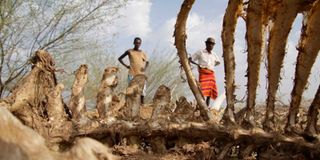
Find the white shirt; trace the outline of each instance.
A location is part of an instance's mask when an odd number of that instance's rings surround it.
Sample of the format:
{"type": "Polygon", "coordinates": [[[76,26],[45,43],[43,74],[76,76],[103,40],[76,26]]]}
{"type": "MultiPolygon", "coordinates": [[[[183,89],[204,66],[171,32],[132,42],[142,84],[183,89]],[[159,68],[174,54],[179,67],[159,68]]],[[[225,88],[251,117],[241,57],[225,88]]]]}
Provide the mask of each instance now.
{"type": "Polygon", "coordinates": [[[210,53],[205,49],[197,51],[195,54],[192,55],[192,60],[196,62],[200,65],[201,68],[206,68],[210,70],[214,71],[214,67],[219,64],[220,64],[220,60],[216,53],[212,51],[210,53]]]}

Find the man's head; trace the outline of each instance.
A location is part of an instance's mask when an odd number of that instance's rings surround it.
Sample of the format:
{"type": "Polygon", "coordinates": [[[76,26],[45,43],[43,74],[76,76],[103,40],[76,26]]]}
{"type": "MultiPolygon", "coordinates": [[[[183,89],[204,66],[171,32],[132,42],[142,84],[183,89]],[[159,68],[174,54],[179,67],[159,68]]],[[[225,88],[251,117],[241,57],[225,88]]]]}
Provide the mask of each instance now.
{"type": "Polygon", "coordinates": [[[206,49],[210,52],[211,52],[215,44],[215,42],[214,38],[210,37],[206,39],[208,40],[205,41],[206,45],[206,49]]]}
{"type": "Polygon", "coordinates": [[[140,46],[141,46],[141,42],[142,42],[141,38],[137,37],[134,39],[133,45],[134,43],[134,48],[135,50],[139,50],[140,46]]]}

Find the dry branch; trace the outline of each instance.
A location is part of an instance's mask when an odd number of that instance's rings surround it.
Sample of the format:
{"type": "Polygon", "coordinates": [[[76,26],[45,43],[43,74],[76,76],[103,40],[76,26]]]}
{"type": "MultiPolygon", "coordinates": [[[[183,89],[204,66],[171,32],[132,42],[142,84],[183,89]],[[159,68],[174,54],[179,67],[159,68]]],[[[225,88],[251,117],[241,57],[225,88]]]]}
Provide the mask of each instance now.
{"type": "Polygon", "coordinates": [[[76,70],[75,75],[75,79],[72,88],[72,92],[69,104],[69,108],[71,109],[72,113],[72,118],[77,119],[82,115],[79,113],[82,113],[86,111],[85,103],[84,90],[85,85],[88,81],[88,68],[86,64],[85,64],[83,65],[82,65],[76,70]]]}
{"type": "Polygon", "coordinates": [[[316,135],[318,132],[319,131],[317,127],[318,117],[320,106],[320,87],[319,85],[317,92],[313,101],[309,109],[307,117],[307,125],[305,129],[305,132],[311,135],[316,135]]]}
{"type": "MultiPolygon", "coordinates": [[[[141,74],[134,76],[134,78],[130,81],[129,85],[126,90],[126,102],[124,110],[124,115],[128,118],[137,119],[140,111],[141,103],[141,98],[143,91],[144,86],[146,82],[146,76],[142,74],[141,74]]],[[[125,118],[124,116],[123,118],[125,118]]]]}
{"type": "MultiPolygon", "coordinates": [[[[183,67],[186,72],[189,85],[198,103],[199,108],[189,103],[183,96],[174,105],[171,101],[170,88],[163,85],[159,87],[153,98],[153,103],[147,106],[153,112],[150,118],[141,118],[140,112],[142,91],[146,80],[145,75],[138,75],[133,78],[128,87],[125,94],[116,95],[113,91],[117,84],[117,68],[113,67],[106,68],[101,83],[97,97],[98,118],[95,111],[91,114],[82,115],[81,111],[85,108],[84,87],[87,82],[88,70],[86,65],[81,65],[77,71],[73,86],[70,107],[75,119],[81,117],[80,121],[69,121],[64,110],[65,105],[61,96],[63,85],[57,83],[53,58],[45,51],[37,51],[33,61],[34,65],[30,74],[26,76],[6,100],[1,101],[0,105],[6,106],[26,125],[31,127],[44,137],[48,144],[63,144],[62,142],[72,143],[76,137],[88,136],[104,141],[111,141],[112,145],[119,144],[140,146],[150,144],[154,152],[163,153],[168,152],[168,145],[175,145],[175,149],[180,148],[187,150],[193,146],[200,144],[198,149],[192,149],[197,152],[204,148],[207,159],[225,159],[235,148],[238,158],[244,159],[256,152],[259,158],[272,158],[276,157],[297,158],[291,155],[303,153],[303,157],[311,159],[320,155],[319,141],[317,137],[317,119],[320,102],[320,86],[317,92],[308,112],[308,121],[305,134],[288,136],[280,132],[270,132],[257,127],[254,123],[254,118],[260,122],[263,116],[257,108],[257,116],[253,117],[255,110],[255,97],[258,81],[261,55],[264,49],[264,29],[270,19],[274,19],[274,25],[271,31],[268,59],[269,63],[269,74],[268,105],[265,122],[265,128],[272,128],[273,118],[283,119],[286,115],[284,109],[277,117],[274,113],[274,99],[280,78],[279,76],[283,59],[286,42],[292,23],[298,12],[306,9],[305,5],[297,5],[301,1],[291,0],[283,0],[279,5],[277,0],[250,0],[246,20],[247,25],[248,59],[248,90],[247,109],[240,112],[245,114],[245,122],[252,126],[248,129],[235,125],[234,104],[234,95],[235,63],[233,51],[234,35],[237,20],[242,8],[242,0],[230,0],[224,19],[222,37],[226,72],[227,110],[224,115],[225,121],[224,125],[215,122],[212,115],[208,110],[201,93],[192,74],[186,51],[186,21],[191,8],[195,0],[185,0],[180,10],[175,28],[175,44],[183,67]],[[200,118],[199,110],[201,111],[203,119],[200,118]],[[202,119],[211,120],[204,123],[202,119]]],[[[320,0],[314,2],[308,16],[308,20],[302,31],[294,88],[292,92],[292,100],[286,128],[289,132],[295,124],[302,94],[312,66],[316,60],[320,47],[320,32],[317,27],[320,26],[320,0]]],[[[86,158],[90,159],[98,157],[103,158],[108,157],[108,149],[101,144],[87,139],[75,141],[79,146],[71,149],[65,154],[67,159],[80,158],[82,153],[89,153],[86,158]]],[[[7,112],[0,109],[0,114],[7,112]]],[[[4,132],[1,135],[10,133],[4,132]]],[[[0,139],[1,144],[4,139],[0,139]]],[[[12,141],[16,140],[11,137],[12,141]]]]}
{"type": "Polygon", "coordinates": [[[60,84],[57,85],[48,96],[48,102],[47,111],[49,120],[60,119],[66,120],[67,116],[65,111],[64,108],[64,103],[61,95],[64,88],[64,85],[60,83],[60,84]]]}
{"type": "Polygon", "coordinates": [[[246,141],[251,145],[255,145],[257,146],[262,145],[267,146],[272,144],[276,144],[280,146],[284,146],[292,148],[307,150],[311,152],[319,154],[320,152],[319,148],[317,143],[312,143],[305,140],[299,136],[287,136],[280,133],[272,133],[266,132],[259,128],[253,128],[248,130],[240,128],[225,128],[225,127],[210,123],[199,123],[193,122],[177,123],[173,123],[169,122],[165,125],[161,127],[154,127],[150,124],[145,122],[134,122],[124,121],[118,120],[120,121],[115,121],[105,124],[99,128],[88,130],[79,131],[76,136],[81,136],[85,135],[91,137],[99,137],[99,135],[115,135],[121,132],[121,136],[138,136],[142,138],[149,138],[156,137],[160,136],[168,138],[173,137],[186,137],[189,139],[195,139],[200,138],[209,140],[216,139],[224,139],[225,142],[236,142],[240,143],[246,141]]]}
{"type": "Polygon", "coordinates": [[[301,4],[301,0],[285,0],[281,2],[281,6],[276,9],[275,17],[272,28],[271,27],[268,49],[268,85],[268,93],[267,106],[264,125],[264,128],[272,130],[274,129],[274,112],[276,96],[276,91],[277,91],[280,79],[280,73],[282,66],[285,54],[286,46],[289,33],[292,25],[299,11],[299,8],[301,4]]]}
{"type": "Polygon", "coordinates": [[[152,115],[151,120],[155,120],[159,121],[159,119],[163,119],[162,118],[166,119],[166,117],[169,117],[172,113],[172,109],[169,104],[171,100],[171,95],[170,88],[167,87],[163,85],[161,85],[157,90],[154,96],[153,101],[153,105],[154,109],[152,115]],[[163,117],[162,116],[163,114],[163,117]]]}
{"type": "Polygon", "coordinates": [[[223,54],[225,70],[225,77],[226,83],[225,90],[226,88],[227,105],[223,118],[225,122],[225,123],[232,122],[230,123],[235,123],[234,111],[235,95],[234,96],[235,88],[235,58],[233,49],[234,41],[234,34],[237,22],[238,16],[241,16],[240,15],[242,11],[242,0],[230,0],[224,16],[222,35],[221,33],[223,48],[223,54]]]}
{"type": "Polygon", "coordinates": [[[289,132],[295,129],[295,125],[297,122],[297,115],[298,113],[302,95],[306,85],[313,65],[318,55],[320,47],[320,32],[319,28],[320,24],[320,1],[317,0],[314,4],[310,11],[305,18],[306,24],[303,26],[301,34],[301,40],[298,49],[299,53],[298,54],[297,61],[296,70],[295,74],[294,87],[291,93],[292,99],[290,105],[290,109],[287,124],[285,129],[289,132]]]}
{"type": "Polygon", "coordinates": [[[67,122],[67,118],[66,113],[64,110],[64,104],[62,100],[61,93],[63,86],[62,84],[56,85],[56,81],[54,71],[55,71],[54,62],[52,58],[49,53],[43,50],[37,50],[32,60],[33,64],[31,72],[17,85],[15,89],[10,96],[6,99],[4,101],[9,104],[8,109],[22,121],[26,125],[30,127],[36,131],[41,135],[48,140],[48,143],[64,140],[68,139],[70,135],[70,131],[71,125],[67,122]]]}
{"type": "Polygon", "coordinates": [[[267,16],[265,10],[267,2],[266,0],[250,0],[248,6],[246,25],[247,30],[246,34],[246,38],[248,46],[248,54],[247,58],[248,64],[247,77],[248,75],[247,90],[248,94],[247,103],[247,107],[245,115],[244,126],[252,127],[256,125],[253,119],[253,112],[255,107],[256,93],[257,88],[259,80],[260,65],[262,56],[262,52],[264,51],[265,24],[267,16]]]}
{"type": "Polygon", "coordinates": [[[186,30],[186,22],[189,13],[195,0],[185,0],[182,5],[176,21],[174,34],[175,40],[175,45],[178,51],[179,58],[186,75],[189,86],[200,108],[201,113],[204,119],[207,120],[211,120],[213,119],[212,115],[209,111],[201,92],[192,73],[187,54],[186,49],[186,37],[187,39],[186,30]]]}
{"type": "Polygon", "coordinates": [[[113,89],[117,86],[118,82],[118,79],[116,73],[118,72],[118,68],[114,67],[109,67],[104,70],[104,71],[100,86],[98,91],[97,98],[97,104],[96,109],[97,107],[98,113],[100,118],[105,118],[107,114],[107,113],[111,111],[112,99],[113,93],[113,89]]]}

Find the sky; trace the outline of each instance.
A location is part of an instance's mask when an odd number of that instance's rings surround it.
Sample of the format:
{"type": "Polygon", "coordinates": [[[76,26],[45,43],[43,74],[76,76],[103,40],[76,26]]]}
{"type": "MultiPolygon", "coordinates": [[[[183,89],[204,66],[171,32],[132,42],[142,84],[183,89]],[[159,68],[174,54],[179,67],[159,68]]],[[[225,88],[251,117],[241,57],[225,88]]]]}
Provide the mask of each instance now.
{"type": "MultiPolygon", "coordinates": [[[[114,39],[114,52],[118,57],[126,50],[133,47],[132,40],[136,37],[142,37],[142,48],[150,57],[154,50],[160,50],[175,51],[173,35],[175,21],[183,0],[130,0],[124,9],[120,10],[121,19],[117,20],[110,31],[116,33],[114,39]]],[[[194,54],[197,50],[206,48],[204,42],[207,37],[214,37],[217,43],[214,50],[222,60],[222,52],[221,35],[223,18],[228,2],[227,0],[197,0],[194,4],[187,22],[187,50],[189,54],[194,54]]],[[[296,48],[300,36],[301,20],[301,15],[299,15],[293,26],[288,39],[287,52],[285,59],[284,68],[282,71],[282,78],[278,95],[284,103],[290,102],[290,94],[292,89],[297,52],[296,48]]],[[[246,48],[245,34],[246,30],[244,21],[239,17],[236,30],[234,47],[236,59],[236,81],[237,89],[236,91],[237,99],[242,99],[246,94],[246,86],[247,80],[245,76],[247,67],[247,56],[245,52],[246,48]]],[[[310,76],[310,80],[308,84],[308,88],[303,95],[307,98],[313,98],[320,83],[320,72],[318,68],[320,67],[320,59],[318,55],[318,58],[310,76]]],[[[267,86],[266,75],[266,67],[264,63],[261,64],[260,83],[257,94],[257,101],[264,102],[266,98],[266,90],[267,86]]],[[[224,67],[223,63],[215,68],[216,72],[217,81],[220,93],[224,93],[224,67]]],[[[264,56],[263,61],[267,58],[264,56]]]]}

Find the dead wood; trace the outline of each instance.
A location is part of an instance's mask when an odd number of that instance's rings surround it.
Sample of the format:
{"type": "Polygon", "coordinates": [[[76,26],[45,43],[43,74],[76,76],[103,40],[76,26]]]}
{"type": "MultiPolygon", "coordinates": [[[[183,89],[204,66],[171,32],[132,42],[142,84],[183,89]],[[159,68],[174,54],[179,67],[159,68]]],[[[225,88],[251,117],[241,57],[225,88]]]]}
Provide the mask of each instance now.
{"type": "Polygon", "coordinates": [[[182,123],[186,121],[195,121],[195,113],[196,109],[193,105],[189,103],[185,97],[180,97],[178,101],[176,103],[176,107],[172,116],[172,121],[176,122],[177,123],[182,123]]]}
{"type": "Polygon", "coordinates": [[[307,118],[307,125],[305,129],[305,132],[310,135],[317,135],[319,131],[317,127],[318,118],[320,106],[320,87],[319,85],[317,92],[313,101],[310,107],[309,108],[307,118]]]}
{"type": "Polygon", "coordinates": [[[245,145],[243,149],[241,147],[240,150],[241,148],[240,153],[240,158],[245,159],[249,158],[252,153],[256,147],[255,144],[248,144],[246,145],[245,145]]]}
{"type": "MultiPolygon", "coordinates": [[[[320,1],[299,2],[295,0],[277,0],[265,1],[256,0],[244,1],[248,4],[246,19],[247,26],[248,58],[248,92],[247,107],[234,116],[234,77],[235,63],[233,51],[234,32],[239,14],[243,17],[241,0],[230,0],[225,15],[222,36],[226,73],[227,109],[224,114],[225,123],[222,125],[215,120],[205,105],[202,95],[191,72],[186,52],[186,21],[194,0],[185,0],[178,15],[174,36],[175,42],[182,65],[187,75],[189,85],[199,105],[190,104],[183,96],[175,104],[171,102],[170,88],[163,85],[159,87],[154,96],[152,104],[142,105],[140,99],[146,79],[145,75],[137,75],[130,83],[125,94],[115,94],[113,90],[117,83],[117,68],[109,67],[105,69],[97,96],[97,107],[99,119],[96,112],[88,112],[78,121],[71,121],[66,117],[65,105],[61,96],[63,85],[57,83],[54,72],[56,71],[53,59],[47,51],[37,51],[33,60],[33,69],[19,84],[9,97],[1,101],[0,105],[8,108],[26,125],[31,127],[40,134],[33,137],[28,130],[20,129],[26,127],[12,127],[7,112],[0,108],[1,129],[0,136],[0,157],[5,154],[7,159],[13,158],[4,153],[15,150],[19,153],[17,157],[28,157],[32,159],[37,159],[36,155],[40,150],[39,159],[112,159],[109,149],[94,140],[88,139],[77,140],[77,138],[86,136],[94,138],[113,147],[116,153],[128,155],[130,151],[126,151],[125,147],[130,147],[137,153],[170,153],[187,154],[189,159],[225,159],[235,156],[241,159],[253,158],[262,159],[275,159],[279,158],[294,159],[315,159],[320,156],[320,151],[317,126],[320,94],[319,88],[309,109],[305,131],[306,134],[286,135],[281,131],[273,128],[283,128],[282,124],[287,123],[286,131],[292,131],[292,126],[306,124],[296,122],[297,117],[304,122],[307,116],[297,116],[302,94],[313,64],[319,52],[320,32],[317,28],[320,24],[320,1]],[[287,110],[283,108],[276,115],[274,107],[275,96],[280,77],[279,73],[281,69],[287,37],[297,13],[301,11],[309,11],[302,30],[295,80],[289,116],[286,117],[287,110]],[[268,50],[269,80],[267,111],[263,108],[255,107],[255,96],[258,83],[260,61],[264,46],[265,27],[270,21],[275,22],[271,30],[268,50]],[[143,118],[139,116],[141,107],[147,107],[152,114],[143,118]],[[272,130],[260,129],[264,111],[266,113],[265,127],[272,130]],[[242,128],[236,124],[238,119],[251,127],[242,128]],[[67,151],[62,153],[50,151],[44,144],[49,145],[50,149],[67,151]],[[273,127],[274,120],[279,123],[273,127]],[[26,143],[34,146],[27,148],[26,143]],[[75,142],[77,146],[70,147],[75,142]],[[1,150],[4,145],[7,150],[1,150]],[[121,147],[124,151],[119,153],[121,147]]],[[[72,110],[73,118],[78,119],[85,108],[84,88],[87,81],[88,67],[82,64],[76,72],[76,76],[72,89],[72,94],[69,106],[72,110]]],[[[219,111],[212,111],[219,117],[219,111]]]]}
{"type": "Polygon", "coordinates": [[[248,46],[248,54],[247,58],[248,66],[247,75],[248,79],[247,86],[247,90],[248,94],[246,112],[245,118],[243,122],[243,127],[252,127],[256,125],[253,119],[253,111],[255,106],[256,94],[258,84],[259,80],[260,65],[262,56],[262,52],[264,51],[264,47],[265,25],[267,18],[266,11],[265,13],[267,1],[265,0],[250,0],[248,6],[246,26],[247,30],[246,34],[246,38],[248,46]]]}
{"type": "MultiPolygon", "coordinates": [[[[15,111],[21,109],[24,105],[29,104],[33,106],[39,105],[40,101],[45,101],[44,95],[49,92],[54,88],[57,83],[56,82],[54,70],[54,63],[53,59],[48,52],[42,50],[38,50],[32,58],[31,63],[32,61],[32,69],[30,73],[18,84],[15,87],[11,94],[3,100],[10,105],[9,111],[15,111]]],[[[41,109],[42,111],[45,109],[41,109]]],[[[36,106],[39,107],[41,106],[36,106]]]]}
{"type": "Polygon", "coordinates": [[[264,126],[265,129],[274,130],[274,110],[276,98],[276,93],[279,85],[280,77],[280,73],[282,66],[286,50],[286,46],[289,33],[292,25],[299,11],[301,4],[302,4],[300,0],[283,0],[278,8],[275,9],[275,16],[273,20],[273,24],[271,29],[270,34],[268,49],[268,57],[267,55],[268,63],[268,95],[264,126]]]}
{"type": "Polygon", "coordinates": [[[139,118],[140,109],[141,103],[141,97],[145,83],[146,83],[146,76],[141,74],[142,75],[137,75],[130,81],[129,85],[126,90],[126,102],[125,107],[124,107],[122,112],[125,117],[121,117],[126,119],[127,118],[134,119],[139,118]]]}
{"type": "Polygon", "coordinates": [[[77,160],[115,160],[120,159],[120,157],[113,155],[111,151],[108,147],[97,141],[89,138],[83,138],[81,139],[77,139],[74,144],[75,144],[70,150],[70,151],[64,154],[64,159],[77,160]]]}
{"type": "Polygon", "coordinates": [[[189,13],[195,0],[185,0],[182,5],[176,21],[174,34],[175,40],[175,45],[178,51],[179,58],[186,75],[189,86],[198,103],[201,114],[205,120],[213,120],[213,117],[208,108],[205,102],[201,92],[192,73],[187,54],[186,49],[186,37],[187,39],[186,30],[186,22],[189,13]]]}
{"type": "Polygon", "coordinates": [[[294,85],[293,89],[291,93],[292,99],[290,105],[289,115],[286,127],[286,131],[289,132],[296,129],[297,117],[298,112],[301,101],[302,94],[305,89],[312,67],[318,55],[320,47],[320,31],[317,26],[320,26],[320,1],[318,0],[314,4],[310,11],[304,18],[304,25],[301,32],[301,38],[300,43],[298,49],[299,53],[298,53],[296,69],[295,76],[294,85]]]}
{"type": "Polygon", "coordinates": [[[56,85],[54,62],[52,58],[49,53],[43,50],[38,50],[40,51],[36,51],[34,56],[32,59],[33,66],[31,71],[15,88],[10,96],[4,100],[9,104],[10,104],[8,109],[22,121],[26,125],[32,128],[47,139],[51,139],[52,137],[49,127],[49,123],[58,124],[66,120],[65,114],[63,110],[63,104],[60,93],[63,87],[60,85],[56,85]]]}
{"type": "Polygon", "coordinates": [[[233,49],[234,41],[234,34],[237,22],[238,16],[240,16],[242,11],[242,0],[236,0],[232,1],[229,1],[228,6],[225,13],[223,23],[223,28],[221,36],[223,45],[223,55],[225,71],[226,95],[227,106],[224,113],[223,118],[224,123],[228,124],[229,123],[236,123],[235,120],[234,110],[235,96],[234,94],[235,90],[235,58],[233,49]]]}
{"type": "Polygon", "coordinates": [[[69,121],[68,121],[70,117],[68,116],[66,111],[64,107],[65,104],[64,104],[61,93],[64,87],[62,84],[58,84],[54,89],[52,92],[47,95],[48,99],[47,111],[48,115],[48,121],[43,121],[42,124],[43,129],[48,130],[45,132],[47,132],[45,137],[50,144],[57,143],[63,141],[69,141],[72,130],[73,124],[69,121]]]}
{"type": "Polygon", "coordinates": [[[107,117],[117,117],[119,118],[124,117],[122,112],[120,111],[125,107],[126,101],[126,95],[123,93],[119,93],[118,95],[114,95],[112,98],[112,107],[107,113],[107,117]]]}
{"type": "Polygon", "coordinates": [[[81,114],[82,113],[86,111],[85,103],[84,90],[85,85],[88,81],[88,67],[86,64],[82,64],[75,72],[75,79],[72,88],[71,99],[70,97],[69,108],[71,109],[72,113],[72,118],[76,120],[80,118],[81,114]]]}
{"type": "MultiPolygon", "coordinates": [[[[161,85],[157,90],[154,96],[153,101],[153,107],[154,107],[151,119],[149,124],[154,128],[157,127],[161,127],[165,125],[169,122],[171,121],[173,109],[174,109],[171,104],[170,106],[171,99],[171,95],[170,88],[167,87],[163,85],[161,85]]],[[[153,150],[157,152],[162,153],[166,152],[166,140],[163,136],[159,136],[152,139],[151,143],[153,150]]]]}
{"type": "Polygon", "coordinates": [[[108,112],[110,116],[112,113],[110,114],[112,103],[113,91],[116,86],[117,86],[118,82],[117,74],[118,70],[118,68],[113,67],[109,67],[105,69],[103,75],[98,92],[97,97],[97,105],[96,107],[98,111],[100,119],[101,118],[105,118],[107,114],[108,112]]]}
{"type": "Polygon", "coordinates": [[[112,154],[109,148],[100,143],[95,140],[89,138],[85,138],[77,139],[73,145],[70,150],[62,153],[58,152],[59,147],[49,149],[46,144],[48,140],[42,137],[35,131],[28,127],[24,125],[5,108],[0,107],[0,131],[0,159],[21,159],[44,160],[42,159],[51,160],[88,160],[86,159],[95,160],[100,160],[104,159],[113,160],[118,158],[112,154]]]}
{"type": "Polygon", "coordinates": [[[240,142],[245,141],[249,142],[249,145],[253,144],[257,146],[261,145],[265,146],[278,144],[278,146],[294,148],[298,150],[305,150],[316,154],[320,153],[316,143],[311,143],[304,140],[303,137],[297,136],[287,136],[280,133],[270,133],[258,128],[248,129],[250,130],[239,128],[228,129],[221,126],[215,124],[205,123],[188,122],[180,124],[176,123],[168,123],[160,128],[158,127],[153,128],[152,125],[148,125],[144,122],[135,122],[115,121],[104,125],[104,126],[94,130],[87,130],[84,132],[79,131],[77,136],[84,135],[90,136],[94,137],[103,134],[111,134],[115,135],[114,131],[115,132],[121,132],[122,136],[126,137],[135,135],[140,137],[151,138],[159,137],[160,136],[168,138],[177,136],[181,137],[185,137],[189,139],[196,139],[200,138],[209,140],[212,139],[222,139],[227,142],[233,141],[240,142]]]}
{"type": "Polygon", "coordinates": [[[218,158],[216,159],[221,160],[226,159],[226,157],[230,149],[234,144],[234,142],[231,142],[227,144],[223,147],[222,146],[222,150],[218,156],[218,158]]]}
{"type": "Polygon", "coordinates": [[[171,95],[170,88],[167,87],[163,85],[161,85],[157,90],[155,94],[153,99],[153,103],[154,109],[152,115],[151,120],[155,120],[160,121],[160,119],[166,120],[166,119],[170,121],[170,119],[168,119],[170,116],[173,110],[174,109],[170,107],[169,104],[171,100],[171,95]]]}
{"type": "Polygon", "coordinates": [[[54,121],[54,119],[59,119],[66,120],[67,116],[65,111],[64,109],[64,105],[63,101],[62,96],[61,94],[64,88],[64,85],[60,83],[52,90],[52,91],[48,96],[48,102],[47,111],[49,120],[54,121]]]}

